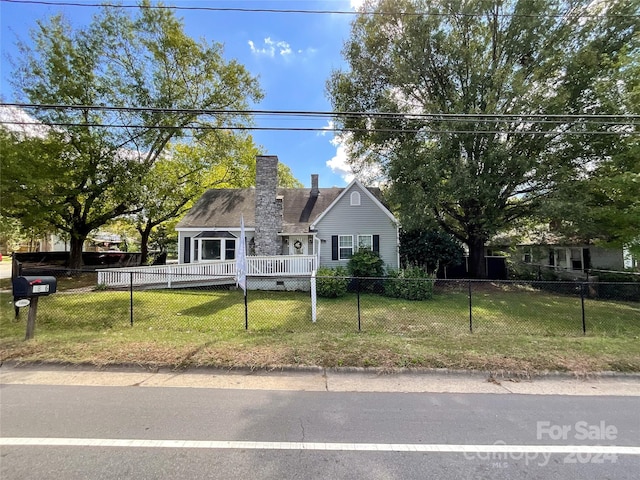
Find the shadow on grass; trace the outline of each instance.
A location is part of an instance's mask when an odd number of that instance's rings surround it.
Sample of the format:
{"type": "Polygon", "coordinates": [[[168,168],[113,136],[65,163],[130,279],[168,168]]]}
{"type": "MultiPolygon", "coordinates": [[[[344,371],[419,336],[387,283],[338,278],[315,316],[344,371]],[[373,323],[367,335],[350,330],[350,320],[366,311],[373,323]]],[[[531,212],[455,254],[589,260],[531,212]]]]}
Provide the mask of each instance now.
{"type": "MultiPolygon", "coordinates": [[[[469,305],[467,293],[459,290],[438,291],[431,300],[411,301],[385,297],[371,293],[361,294],[359,317],[357,295],[352,293],[337,299],[318,298],[316,324],[311,321],[311,303],[309,293],[248,291],[248,331],[257,333],[328,332],[345,333],[358,332],[359,320],[361,331],[376,334],[395,334],[408,337],[439,335],[455,337],[469,333],[469,305]]],[[[473,335],[501,335],[582,336],[582,313],[580,299],[572,296],[553,295],[548,292],[494,289],[474,292],[473,299],[473,335]]],[[[133,328],[138,331],[155,330],[170,332],[201,332],[238,335],[245,330],[244,300],[242,290],[199,290],[195,291],[146,290],[133,292],[133,328]]],[[[99,331],[129,328],[131,316],[129,292],[100,291],[96,292],[57,294],[41,299],[38,314],[37,331],[99,331]]],[[[585,312],[588,336],[640,336],[640,305],[636,303],[586,299],[585,312]]],[[[0,337],[24,336],[27,309],[22,310],[20,322],[13,322],[11,296],[4,293],[0,295],[3,309],[0,337]]]]}
{"type": "MultiPolygon", "coordinates": [[[[245,329],[245,317],[244,298],[241,290],[229,291],[171,291],[160,290],[139,292],[134,295],[134,326],[167,330],[188,331],[239,331],[245,329]]],[[[249,331],[299,331],[307,328],[311,321],[311,310],[309,294],[297,292],[275,292],[249,291],[248,296],[248,319],[249,331]]]]}
{"type": "MultiPolygon", "coordinates": [[[[97,292],[57,295],[53,295],[39,299],[36,321],[36,330],[47,331],[98,331],[127,325],[129,317],[129,300],[128,295],[122,292],[110,292],[108,296],[97,292]]],[[[29,308],[22,308],[16,322],[12,306],[6,311],[3,307],[3,329],[6,324],[4,317],[7,316],[9,321],[26,327],[29,308]]],[[[3,305],[7,304],[2,296],[3,305]]],[[[10,303],[12,297],[7,295],[10,303]]]]}

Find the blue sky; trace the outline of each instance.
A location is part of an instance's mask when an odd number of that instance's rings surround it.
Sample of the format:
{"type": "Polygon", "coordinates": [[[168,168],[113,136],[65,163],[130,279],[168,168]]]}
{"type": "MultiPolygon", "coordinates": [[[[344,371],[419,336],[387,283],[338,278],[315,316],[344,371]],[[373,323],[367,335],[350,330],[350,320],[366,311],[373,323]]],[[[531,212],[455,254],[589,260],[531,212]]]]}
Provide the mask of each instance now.
{"type": "MultiPolygon", "coordinates": [[[[226,59],[236,58],[255,76],[259,77],[266,98],[253,108],[267,110],[331,111],[331,106],[325,92],[325,83],[332,70],[345,67],[340,51],[348,36],[353,15],[201,11],[179,10],[177,16],[182,17],[187,33],[197,39],[202,38],[224,44],[226,59]]],[[[269,154],[275,155],[292,169],[294,176],[309,187],[311,173],[318,173],[320,187],[343,186],[351,179],[346,166],[344,150],[330,132],[253,131],[254,140],[269,154]]],[[[11,70],[6,55],[16,55],[15,39],[29,40],[29,30],[35,26],[35,21],[62,12],[72,25],[80,27],[88,23],[96,9],[92,7],[62,6],[16,3],[1,1],[0,7],[1,45],[2,51],[0,87],[3,101],[11,101],[15,99],[9,81],[11,70]]],[[[361,4],[363,0],[297,0],[226,1],[206,0],[172,0],[163,3],[178,6],[250,8],[349,11],[361,4]]],[[[260,120],[272,126],[297,126],[321,128],[327,126],[327,119],[306,120],[303,124],[281,119],[277,120],[260,120]]],[[[73,3],[100,4],[99,0],[69,0],[73,3]]],[[[127,0],[122,0],[123,5],[137,3],[127,0]]]]}

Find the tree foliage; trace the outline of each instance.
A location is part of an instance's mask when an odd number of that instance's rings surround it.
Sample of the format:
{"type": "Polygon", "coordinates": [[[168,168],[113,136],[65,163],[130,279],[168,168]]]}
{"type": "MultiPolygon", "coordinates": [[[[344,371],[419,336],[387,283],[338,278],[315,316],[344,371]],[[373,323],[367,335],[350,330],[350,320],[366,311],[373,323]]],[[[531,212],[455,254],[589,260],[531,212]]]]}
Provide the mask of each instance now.
{"type": "MultiPolygon", "coordinates": [[[[142,259],[143,263],[147,262],[148,244],[154,228],[169,220],[181,217],[208,188],[245,188],[255,184],[256,156],[261,153],[259,147],[255,145],[251,136],[232,133],[228,131],[211,131],[200,137],[197,143],[191,144],[182,143],[167,148],[166,158],[158,159],[143,180],[141,191],[138,201],[141,210],[134,215],[136,228],[140,234],[142,259]]],[[[279,182],[281,186],[292,187],[301,186],[286,165],[278,163],[279,182]]]]}
{"type": "Polygon", "coordinates": [[[624,71],[638,59],[637,0],[620,0],[611,2],[531,0],[439,0],[382,0],[366,4],[373,13],[360,15],[352,24],[351,36],[343,50],[349,68],[333,73],[327,86],[335,111],[363,113],[337,118],[340,125],[352,130],[346,137],[355,171],[373,164],[381,166],[391,186],[391,195],[399,206],[402,224],[409,229],[438,226],[469,246],[469,266],[472,276],[485,276],[484,246],[488,239],[517,220],[536,213],[558,187],[609,156],[627,130],[618,126],[571,117],[535,117],[553,115],[626,114],[624,71]],[[405,114],[381,116],[380,112],[405,114]]]}
{"type": "MultiPolygon", "coordinates": [[[[616,144],[611,156],[605,159],[588,172],[563,184],[554,197],[546,216],[557,231],[570,238],[576,238],[586,243],[594,241],[604,246],[619,247],[627,246],[637,254],[640,254],[640,143],[637,136],[622,137],[616,144]]],[[[625,69],[625,105],[629,114],[640,115],[640,67],[637,63],[625,69]]]]}
{"type": "Polygon", "coordinates": [[[401,263],[406,267],[419,267],[429,272],[436,272],[439,266],[455,265],[459,265],[463,259],[464,251],[459,242],[450,235],[437,230],[417,230],[409,231],[401,230],[400,235],[400,255],[401,263]]]}
{"type": "Polygon", "coordinates": [[[12,198],[5,215],[44,221],[53,228],[70,234],[72,266],[80,266],[82,245],[88,233],[113,218],[142,211],[138,199],[142,196],[151,171],[162,158],[158,169],[166,168],[165,153],[170,142],[198,140],[196,127],[220,128],[247,125],[251,120],[243,115],[230,114],[206,115],[188,109],[219,110],[246,110],[249,102],[259,100],[262,94],[257,81],[237,61],[224,59],[222,45],[193,40],[185,34],[182,23],[170,9],[139,8],[134,15],[129,9],[104,7],[87,28],[74,29],[60,15],[38,22],[32,33],[32,45],[20,41],[20,58],[16,60],[15,85],[25,101],[40,105],[73,105],[77,108],[38,108],[32,114],[45,124],[58,126],[51,129],[46,139],[3,137],[4,145],[10,149],[11,163],[3,166],[2,189],[12,198]],[[88,108],[100,105],[123,108],[117,111],[88,108]],[[25,167],[35,175],[24,175],[25,167]]]}

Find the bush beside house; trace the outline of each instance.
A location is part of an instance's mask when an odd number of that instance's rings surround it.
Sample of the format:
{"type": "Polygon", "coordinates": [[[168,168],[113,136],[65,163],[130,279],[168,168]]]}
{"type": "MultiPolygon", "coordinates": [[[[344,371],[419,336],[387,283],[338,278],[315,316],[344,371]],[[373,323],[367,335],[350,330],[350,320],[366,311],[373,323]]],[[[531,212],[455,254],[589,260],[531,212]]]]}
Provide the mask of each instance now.
{"type": "Polygon", "coordinates": [[[316,290],[318,296],[328,298],[337,298],[343,296],[347,293],[347,289],[349,281],[348,277],[348,273],[344,267],[338,267],[334,268],[326,267],[322,267],[317,270],[316,290]]]}
{"type": "Polygon", "coordinates": [[[426,273],[422,268],[415,267],[388,272],[387,278],[384,283],[384,292],[385,296],[410,300],[427,300],[433,298],[433,288],[435,277],[426,273]]]}
{"type": "Polygon", "coordinates": [[[348,291],[369,292],[375,293],[390,297],[411,300],[427,300],[433,298],[433,284],[435,277],[419,267],[413,267],[397,270],[390,270],[385,276],[384,263],[377,253],[370,250],[363,249],[355,253],[349,262],[347,268],[341,267],[332,268],[324,267],[317,270],[317,296],[328,298],[336,298],[345,295],[348,291]]]}

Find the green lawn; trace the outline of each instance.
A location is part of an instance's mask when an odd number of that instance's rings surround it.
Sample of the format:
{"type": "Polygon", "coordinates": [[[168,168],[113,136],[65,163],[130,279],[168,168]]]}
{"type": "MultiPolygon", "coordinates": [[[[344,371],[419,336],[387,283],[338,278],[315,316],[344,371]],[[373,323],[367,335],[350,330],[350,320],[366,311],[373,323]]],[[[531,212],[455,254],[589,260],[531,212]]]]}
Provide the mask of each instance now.
{"type": "Polygon", "coordinates": [[[548,370],[583,372],[603,370],[640,371],[640,304],[594,300],[585,300],[586,335],[582,335],[582,311],[580,298],[514,288],[485,288],[473,293],[473,334],[469,330],[469,308],[467,292],[451,290],[436,293],[432,300],[417,302],[398,300],[371,294],[360,295],[360,331],[358,327],[357,299],[354,293],[339,299],[319,299],[317,323],[311,323],[311,306],[308,294],[293,292],[248,292],[249,329],[245,331],[243,298],[240,291],[140,291],[134,293],[134,323],[130,326],[130,298],[128,292],[106,291],[55,294],[40,300],[35,340],[24,342],[26,310],[14,321],[10,294],[0,293],[1,310],[0,335],[1,358],[23,361],[47,361],[96,364],[133,363],[174,366],[205,365],[230,367],[247,366],[257,368],[283,365],[372,366],[390,369],[406,367],[464,368],[527,373],[548,370]]]}

